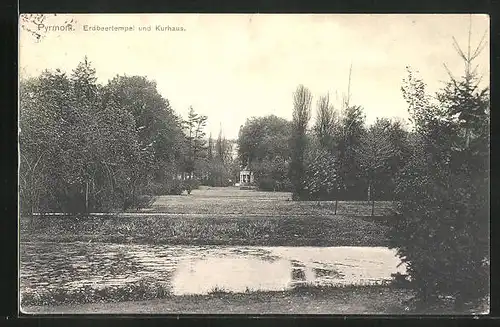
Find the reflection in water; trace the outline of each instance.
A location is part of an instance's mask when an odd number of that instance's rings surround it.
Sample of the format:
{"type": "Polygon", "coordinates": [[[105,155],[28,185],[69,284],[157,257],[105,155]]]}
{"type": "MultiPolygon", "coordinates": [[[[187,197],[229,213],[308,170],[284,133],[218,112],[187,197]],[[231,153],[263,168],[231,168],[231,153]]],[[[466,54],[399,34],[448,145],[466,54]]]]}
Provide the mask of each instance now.
{"type": "Polygon", "coordinates": [[[392,273],[405,271],[404,265],[397,267],[400,261],[395,255],[395,251],[380,247],[375,248],[365,247],[233,247],[211,246],[181,246],[95,243],[22,243],[20,248],[21,252],[20,274],[21,292],[31,292],[42,293],[49,289],[73,290],[88,287],[97,289],[135,284],[144,280],[168,286],[175,294],[202,294],[219,290],[238,292],[262,290],[282,290],[306,283],[316,285],[332,285],[367,284],[389,279],[392,273]]]}
{"type": "Polygon", "coordinates": [[[281,291],[289,287],[291,281],[290,272],[291,266],[289,260],[277,260],[272,262],[250,257],[239,257],[223,258],[214,257],[205,259],[185,261],[179,264],[172,279],[172,289],[174,295],[191,294],[206,294],[212,291],[218,290],[223,291],[242,292],[258,290],[281,291]]]}
{"type": "Polygon", "coordinates": [[[297,281],[306,281],[306,279],[304,269],[297,268],[293,268],[292,271],[292,280],[297,281]]]}

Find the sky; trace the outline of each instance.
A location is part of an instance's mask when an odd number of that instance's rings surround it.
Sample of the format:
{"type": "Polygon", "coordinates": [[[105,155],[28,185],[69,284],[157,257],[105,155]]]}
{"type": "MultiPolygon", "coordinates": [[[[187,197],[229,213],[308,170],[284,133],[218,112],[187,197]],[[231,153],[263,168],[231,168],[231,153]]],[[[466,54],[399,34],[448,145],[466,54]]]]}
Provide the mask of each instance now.
{"type": "MultiPolygon", "coordinates": [[[[350,103],[364,107],[367,124],[379,117],[408,119],[407,107],[400,90],[407,66],[417,71],[427,84],[430,92],[436,92],[448,78],[444,63],[456,77],[463,74],[464,64],[452,45],[454,36],[463,49],[467,49],[469,27],[471,23],[471,44],[474,49],[485,33],[489,40],[489,15],[449,14],[380,15],[358,14],[242,14],[108,15],[98,14],[47,16],[42,26],[24,25],[41,32],[44,36],[38,42],[33,35],[21,28],[19,42],[19,63],[21,76],[36,76],[46,69],[53,70],[58,68],[69,73],[86,56],[96,70],[98,81],[103,84],[116,75],[140,75],[156,81],[159,92],[166,98],[177,113],[186,118],[190,105],[196,112],[208,116],[207,134],[218,135],[220,127],[227,138],[237,139],[239,127],[244,124],[247,118],[272,114],[288,119],[292,117],[294,91],[300,83],[309,88],[313,96],[312,108],[313,120],[318,96],[329,94],[336,108],[340,109],[341,96],[347,92],[351,64],[350,103]],[[134,31],[92,31],[93,26],[108,27],[133,27],[134,31]],[[54,26],[64,26],[73,19],[71,30],[54,30],[54,26]],[[152,30],[139,31],[139,27],[148,27],[152,30]]],[[[489,83],[489,41],[477,61],[484,86],[489,83]]]]}

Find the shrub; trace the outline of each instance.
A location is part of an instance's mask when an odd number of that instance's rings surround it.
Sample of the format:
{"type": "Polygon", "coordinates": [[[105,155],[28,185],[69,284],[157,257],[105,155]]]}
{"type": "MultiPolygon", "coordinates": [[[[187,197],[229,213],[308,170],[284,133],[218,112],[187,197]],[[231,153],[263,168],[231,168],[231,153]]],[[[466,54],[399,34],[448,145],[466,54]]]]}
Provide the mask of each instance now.
{"type": "Polygon", "coordinates": [[[276,181],[268,177],[262,177],[264,178],[259,178],[258,182],[257,180],[257,185],[260,190],[265,191],[272,191],[276,190],[277,183],[276,182],[276,181]]]}
{"type": "Polygon", "coordinates": [[[168,188],[167,189],[167,195],[181,195],[185,188],[184,184],[181,182],[174,184],[168,188]]]}
{"type": "Polygon", "coordinates": [[[201,184],[199,180],[197,179],[188,179],[190,180],[185,180],[182,186],[182,188],[186,190],[189,195],[193,189],[199,189],[199,188],[201,184]]]}

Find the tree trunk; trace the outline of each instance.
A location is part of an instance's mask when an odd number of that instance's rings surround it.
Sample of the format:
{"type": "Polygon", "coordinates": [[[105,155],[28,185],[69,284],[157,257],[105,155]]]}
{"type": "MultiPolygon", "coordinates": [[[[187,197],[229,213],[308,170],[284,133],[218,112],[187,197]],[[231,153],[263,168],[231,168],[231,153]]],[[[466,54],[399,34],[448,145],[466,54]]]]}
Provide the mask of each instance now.
{"type": "Polygon", "coordinates": [[[338,201],[338,199],[335,200],[335,204],[334,215],[338,214],[337,213],[338,201]]]}
{"type": "Polygon", "coordinates": [[[374,208],[375,202],[373,198],[372,202],[371,215],[372,216],[374,216],[374,208]]]}
{"type": "Polygon", "coordinates": [[[469,148],[470,138],[470,130],[467,126],[466,128],[465,135],[465,146],[467,150],[469,148]]]}
{"type": "Polygon", "coordinates": [[[35,189],[33,180],[33,176],[31,173],[30,180],[31,184],[30,182],[31,189],[29,193],[30,201],[31,215],[33,218],[35,211],[36,192],[35,189]]]}
{"type": "Polygon", "coordinates": [[[85,200],[85,213],[88,213],[88,196],[89,190],[88,179],[86,182],[85,200]]]}
{"type": "Polygon", "coordinates": [[[135,182],[134,180],[132,187],[132,198],[131,209],[133,210],[134,207],[136,207],[135,194],[135,182]]]}
{"type": "Polygon", "coordinates": [[[367,193],[367,200],[369,204],[371,200],[371,183],[370,181],[368,186],[367,193]]]}
{"type": "Polygon", "coordinates": [[[31,204],[30,205],[31,209],[30,212],[31,210],[30,216],[33,217],[34,215],[34,210],[35,212],[34,205],[34,199],[32,199],[30,200],[31,204]]]}

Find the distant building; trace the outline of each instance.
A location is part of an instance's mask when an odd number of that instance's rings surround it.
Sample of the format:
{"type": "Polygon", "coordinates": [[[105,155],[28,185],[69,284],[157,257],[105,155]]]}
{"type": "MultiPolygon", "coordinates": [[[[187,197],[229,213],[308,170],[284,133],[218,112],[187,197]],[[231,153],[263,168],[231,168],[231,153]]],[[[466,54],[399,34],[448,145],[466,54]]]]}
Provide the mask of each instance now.
{"type": "Polygon", "coordinates": [[[253,171],[250,170],[248,166],[247,166],[241,170],[240,173],[240,186],[247,186],[254,183],[254,175],[253,171]]]}

